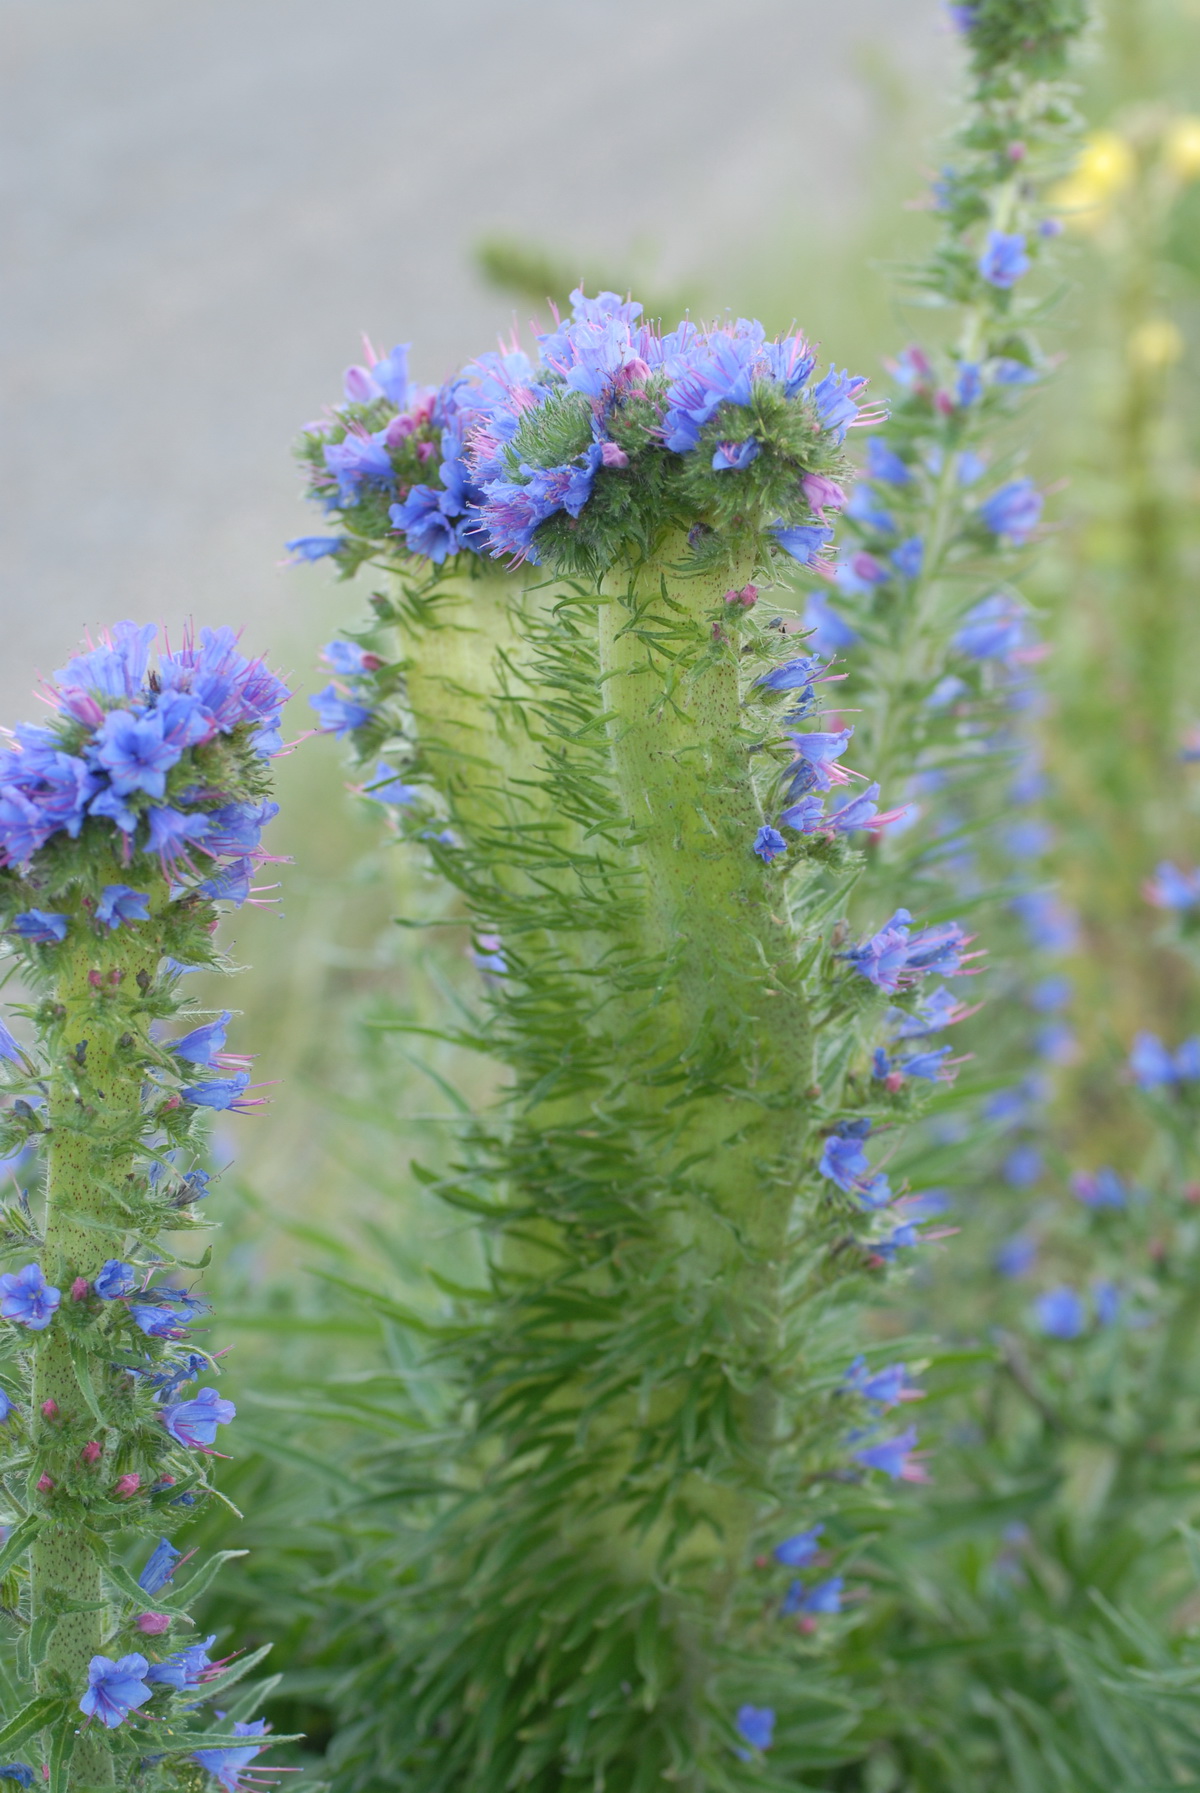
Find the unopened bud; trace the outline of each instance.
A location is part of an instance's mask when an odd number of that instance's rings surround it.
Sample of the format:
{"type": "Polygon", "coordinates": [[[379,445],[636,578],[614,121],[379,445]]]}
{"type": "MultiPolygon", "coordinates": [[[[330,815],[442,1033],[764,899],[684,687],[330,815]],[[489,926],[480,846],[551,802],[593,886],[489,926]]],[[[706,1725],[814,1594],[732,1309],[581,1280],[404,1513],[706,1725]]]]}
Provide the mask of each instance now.
{"type": "Polygon", "coordinates": [[[81,1276],[75,1278],[71,1284],[70,1293],[71,1300],[77,1303],[87,1299],[90,1289],[90,1285],[87,1279],[81,1276]]]}
{"type": "Polygon", "coordinates": [[[57,1403],[52,1399],[48,1399],[41,1404],[41,1411],[43,1418],[50,1422],[58,1418],[59,1410],[57,1403]]]}
{"type": "Polygon", "coordinates": [[[1027,155],[1027,145],[1022,141],[1016,140],[1007,145],[1007,154],[1010,161],[1018,163],[1024,160],[1027,155]]]}
{"type": "Polygon", "coordinates": [[[133,1472],[121,1476],[114,1485],[113,1494],[116,1499],[128,1499],[140,1489],[140,1474],[133,1472]]]}
{"type": "Polygon", "coordinates": [[[98,989],[102,987],[102,973],[97,969],[94,968],[88,971],[88,983],[91,988],[98,989]]]}
{"type": "Polygon", "coordinates": [[[102,1453],[102,1447],[98,1441],[89,1441],[83,1448],[81,1452],[81,1458],[84,1463],[90,1465],[95,1463],[100,1457],[102,1453]]]}
{"type": "Polygon", "coordinates": [[[817,1625],[816,1619],[809,1615],[803,1615],[797,1621],[797,1630],[804,1635],[810,1635],[816,1631],[817,1625]]]}
{"type": "Polygon", "coordinates": [[[891,1071],[884,1078],[884,1085],[889,1093],[896,1093],[903,1087],[903,1074],[898,1071],[891,1071]]]}
{"type": "Polygon", "coordinates": [[[42,1494],[48,1494],[53,1491],[55,1484],[52,1478],[48,1474],[43,1474],[39,1479],[36,1485],[37,1491],[42,1494]]]}
{"type": "Polygon", "coordinates": [[[158,1636],[163,1634],[169,1629],[171,1621],[170,1616],[165,1614],[152,1612],[145,1612],[136,1616],[133,1622],[136,1628],[146,1636],[158,1636]]]}
{"type": "Polygon", "coordinates": [[[181,1104],[182,1098],[177,1092],[171,1092],[162,1104],[163,1111],[172,1111],[178,1108],[181,1104]]]}

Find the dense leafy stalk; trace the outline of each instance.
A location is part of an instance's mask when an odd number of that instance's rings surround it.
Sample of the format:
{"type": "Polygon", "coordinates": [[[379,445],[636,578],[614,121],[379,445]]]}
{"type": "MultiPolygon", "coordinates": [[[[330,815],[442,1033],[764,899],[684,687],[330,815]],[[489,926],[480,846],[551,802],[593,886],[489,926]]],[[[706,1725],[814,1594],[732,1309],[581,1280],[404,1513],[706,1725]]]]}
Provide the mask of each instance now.
{"type": "MultiPolygon", "coordinates": [[[[912,1009],[924,975],[964,968],[959,929],[913,930],[903,915],[853,949],[839,918],[862,863],[853,835],[881,826],[876,789],[852,797],[836,758],[848,736],[819,729],[821,659],[793,655],[763,592],[776,555],[815,556],[832,534],[823,514],[862,383],[834,374],[816,386],[802,339],[767,344],[758,325],[661,336],[636,323],[637,307],[604,294],[543,340],[541,364],[487,358],[431,399],[406,393],[370,417],[376,439],[409,442],[422,415],[442,427],[441,488],[410,486],[400,453],[368,502],[339,489],[342,541],[396,566],[395,591],[375,597],[375,627],[326,653],[340,679],[315,702],[328,726],[353,736],[372,771],[364,782],[465,897],[487,985],[471,1039],[507,1067],[510,1086],[496,1115],[478,1115],[440,1195],[478,1217],[488,1245],[486,1279],[435,1327],[431,1361],[458,1391],[455,1449],[431,1444],[428,1487],[415,1509],[410,1450],[378,1491],[407,1504],[414,1573],[383,1652],[350,1685],[335,1755],[341,1785],[601,1787],[780,1785],[842,1752],[852,1714],[823,1669],[813,1614],[840,1608],[839,1558],[839,1513],[878,1505],[877,1479],[920,1479],[913,1434],[880,1423],[911,1392],[902,1366],[855,1365],[857,1300],[920,1235],[926,1210],[867,1160],[871,1124],[912,1112],[919,1084],[899,1076],[886,1092],[862,1072],[886,1005],[912,1009]],[[473,486],[455,552],[428,568],[420,520],[473,486]],[[479,549],[554,565],[553,575],[485,572],[479,549]]],[[[334,422],[308,441],[320,481],[353,428],[362,380],[354,373],[334,422]]]]}
{"type": "MultiPolygon", "coordinates": [[[[149,666],[154,631],[123,625],[56,675],[49,726],[18,728],[0,771],[0,902],[9,975],[19,974],[32,1000],[17,1008],[19,1038],[0,1023],[0,1049],[10,1099],[0,1120],[0,1145],[25,1188],[4,1210],[3,1337],[3,1485],[11,1519],[2,1562],[29,1584],[5,1599],[28,1704],[4,1714],[0,1753],[40,1756],[54,1790],[198,1785],[204,1773],[230,1776],[260,1752],[263,1723],[243,1724],[241,1696],[223,1702],[224,1722],[201,1712],[203,1701],[232,1689],[259,1657],[228,1668],[186,1637],[188,1605],[211,1579],[219,1558],[173,1588],[181,1554],[169,1537],[211,1491],[208,1460],[234,1409],[214,1385],[220,1369],[196,1324],[209,1309],[181,1278],[208,1263],[183,1254],[177,1236],[202,1232],[195,1205],[208,1193],[199,1122],[205,1110],[253,1107],[248,1071],[222,1053],[228,1012],[168,1039],[163,1026],[190,1008],[180,984],[189,969],[222,966],[212,940],[222,902],[244,901],[269,816],[268,773],[285,687],[237,651],[232,631],[209,632],[149,666]],[[156,1539],[150,1554],[127,1561],[128,1540],[156,1539]]],[[[17,1760],[5,1773],[29,1785],[39,1770],[17,1760]]]]}

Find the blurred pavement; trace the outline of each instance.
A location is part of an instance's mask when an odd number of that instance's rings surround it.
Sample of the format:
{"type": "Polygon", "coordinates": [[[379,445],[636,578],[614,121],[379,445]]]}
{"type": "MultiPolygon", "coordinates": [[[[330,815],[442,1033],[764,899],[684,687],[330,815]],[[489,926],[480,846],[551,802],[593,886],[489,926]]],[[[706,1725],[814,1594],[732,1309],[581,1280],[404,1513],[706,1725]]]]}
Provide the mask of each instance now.
{"type": "Polygon", "coordinates": [[[338,608],[326,571],[281,573],[281,540],[313,528],[288,452],[295,429],[333,397],[365,327],[380,346],[411,338],[417,377],[437,380],[509,325],[513,306],[472,273],[470,249],[486,233],[517,234],[591,262],[641,253],[661,285],[699,273],[720,298],[720,274],[778,230],[820,246],[852,219],[872,142],[869,94],[854,61],[864,44],[935,89],[952,57],[936,0],[930,0],[535,0],[0,0],[0,202],[5,250],[0,286],[0,605],[6,649],[0,669],[0,718],[28,716],[31,677],[61,664],[85,628],[122,617],[247,622],[249,643],[306,677],[310,642],[338,608]]]}

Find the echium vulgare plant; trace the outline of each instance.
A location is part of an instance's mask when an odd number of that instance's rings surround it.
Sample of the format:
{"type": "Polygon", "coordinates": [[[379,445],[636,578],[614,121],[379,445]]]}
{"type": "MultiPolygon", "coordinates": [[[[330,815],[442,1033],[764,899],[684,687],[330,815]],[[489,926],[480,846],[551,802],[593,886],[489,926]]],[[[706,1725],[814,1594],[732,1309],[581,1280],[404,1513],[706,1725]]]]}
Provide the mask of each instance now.
{"type": "Polygon", "coordinates": [[[256,1105],[246,1061],[224,1054],[228,1013],[188,1017],[184,974],[225,965],[213,938],[222,906],[244,902],[263,851],[260,832],[275,813],[268,777],[287,689],[263,664],[240,654],[233,630],[205,631],[151,660],[155,629],[123,623],[57,673],[48,688],[49,721],[12,730],[0,764],[0,914],[8,979],[18,978],[28,998],[0,1028],[6,1103],[0,1113],[0,1154],[38,1172],[2,1211],[0,1295],[0,1475],[6,1512],[4,1624],[15,1653],[7,1685],[26,1700],[0,1724],[0,1776],[57,1790],[232,1786],[263,1748],[264,1723],[241,1709],[248,1690],[232,1691],[265,1652],[222,1664],[208,1658],[214,1639],[192,1640],[187,1608],[219,1568],[220,1556],[174,1585],[185,1557],[170,1537],[209,1495],[218,1429],[234,1418],[202,1320],[209,1310],[189,1275],[210,1259],[178,1255],[179,1236],[203,1231],[195,1206],[207,1195],[202,1116],[256,1105]]]}
{"type": "Polygon", "coordinates": [[[516,348],[479,360],[435,394],[408,389],[401,352],[347,375],[347,402],[306,432],[301,450],[340,533],[294,546],[388,571],[370,624],[325,651],[336,678],[314,702],[327,728],[350,739],[367,771],[363,784],[462,895],[486,978],[479,1017],[462,1038],[507,1068],[504,1099],[465,1130],[456,1170],[428,1180],[474,1220],[487,1250],[479,1286],[454,1290],[431,1336],[429,1370],[445,1379],[448,1413],[415,1470],[412,1440],[376,1477],[371,1499],[401,1502],[392,1599],[381,1602],[378,1543],[363,1591],[386,1634],[342,1689],[342,1727],[329,1756],[337,1787],[605,1789],[793,1787],[798,1774],[849,1753],[856,1706],[825,1670],[817,1615],[839,1613],[845,1581],[842,1516],[883,1510],[893,1483],[924,1478],[914,1429],[888,1416],[917,1394],[908,1368],[862,1345],[857,1307],[926,1238],[921,1191],[892,1186],[869,1136],[920,1107],[921,1077],[869,1075],[885,1012],[914,1013],[927,975],[969,971],[967,938],[953,921],[921,928],[902,910],[853,939],[843,917],[864,858],[855,841],[885,826],[875,785],[856,790],[841,762],[853,730],[823,726],[825,660],[789,641],[765,594],[786,556],[812,560],[828,546],[827,491],[847,476],[843,436],[863,421],[860,381],[815,371],[799,335],[771,342],[749,321],[660,333],[616,295],[576,296],[572,318],[541,337],[537,363],[516,348]]]}

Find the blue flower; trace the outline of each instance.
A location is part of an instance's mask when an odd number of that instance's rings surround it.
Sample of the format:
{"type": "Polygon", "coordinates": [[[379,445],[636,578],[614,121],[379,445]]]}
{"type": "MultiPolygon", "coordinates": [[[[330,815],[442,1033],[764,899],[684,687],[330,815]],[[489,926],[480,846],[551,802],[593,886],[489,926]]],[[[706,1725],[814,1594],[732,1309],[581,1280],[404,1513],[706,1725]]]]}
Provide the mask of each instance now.
{"type": "Polygon", "coordinates": [[[5,1024],[0,1020],[0,1059],[18,1063],[22,1062],[24,1055],[20,1046],[5,1024]]]}
{"type": "Polygon", "coordinates": [[[810,793],[784,809],[779,817],[780,826],[789,828],[806,835],[814,833],[824,826],[826,821],[822,797],[810,793]]]}
{"type": "Polygon", "coordinates": [[[10,1764],[0,1764],[0,1780],[10,1780],[15,1782],[23,1788],[31,1788],[34,1784],[34,1777],[33,1770],[23,1764],[12,1763],[10,1764]]]}
{"type": "Polygon", "coordinates": [[[35,1262],[27,1265],[19,1271],[0,1274],[0,1315],[33,1331],[43,1331],[48,1327],[62,1299],[59,1288],[48,1285],[40,1265],[35,1262]]]}
{"type": "Polygon", "coordinates": [[[257,851],[262,830],[279,812],[279,805],[273,801],[266,800],[256,805],[230,804],[210,813],[205,841],[206,851],[222,856],[239,856],[257,851]]]}
{"type": "Polygon", "coordinates": [[[722,441],[718,443],[712,457],[711,464],[713,471],[732,470],[744,470],[761,452],[760,445],[752,436],[742,442],[722,441]]]}
{"type": "Polygon", "coordinates": [[[858,523],[862,528],[884,534],[893,534],[897,531],[893,515],[880,505],[875,495],[867,485],[860,485],[853,494],[845,510],[846,517],[858,523]]]}
{"type": "Polygon", "coordinates": [[[189,1104],[210,1109],[239,1111],[248,1105],[242,1102],[242,1098],[249,1084],[249,1072],[240,1071],[227,1078],[212,1079],[204,1083],[183,1087],[180,1091],[181,1098],[189,1104]]]}
{"type": "Polygon", "coordinates": [[[445,502],[448,493],[423,484],[412,487],[406,499],[390,507],[389,516],[396,529],[404,533],[409,552],[422,555],[438,566],[461,545],[459,527],[447,513],[445,502]]]}
{"type": "Polygon", "coordinates": [[[870,1121],[844,1123],[842,1132],[833,1134],[826,1138],[818,1165],[819,1174],[832,1181],[846,1193],[855,1195],[868,1207],[876,1209],[886,1206],[891,1199],[890,1182],[884,1173],[873,1173],[862,1143],[870,1131],[870,1121]]]}
{"type": "Polygon", "coordinates": [[[854,1392],[885,1410],[902,1402],[920,1397],[920,1392],[908,1382],[906,1364],[898,1363],[873,1372],[868,1367],[864,1357],[860,1356],[854,1360],[846,1374],[845,1381],[854,1392]]]}
{"type": "Polygon", "coordinates": [[[360,490],[364,485],[385,486],[393,482],[395,475],[386,445],[386,427],[374,435],[349,433],[341,443],[325,445],[323,454],[327,470],[334,475],[338,483],[338,502],[343,507],[351,507],[357,503],[360,490]]]}
{"type": "Polygon", "coordinates": [[[338,536],[305,536],[287,541],[284,545],[286,550],[293,555],[293,565],[314,561],[336,554],[345,546],[346,538],[338,536]]]}
{"type": "Polygon", "coordinates": [[[69,923],[68,915],[56,912],[45,912],[38,909],[32,909],[15,917],[11,931],[35,944],[50,944],[63,941],[67,935],[69,923]]]}
{"type": "Polygon", "coordinates": [[[123,884],[104,885],[95,913],[96,921],[114,930],[124,922],[139,922],[149,919],[149,894],[123,884]]]}
{"type": "Polygon", "coordinates": [[[1103,1326],[1115,1324],[1119,1317],[1124,1297],[1117,1285],[1106,1281],[1095,1281],[1092,1287],[1097,1323],[1103,1326]]]}
{"type": "MultiPolygon", "coordinates": [[[[225,1793],[237,1793],[241,1785],[241,1772],[248,1767],[266,1745],[252,1744],[245,1746],[231,1746],[194,1752],[193,1759],[214,1776],[225,1793]]],[[[236,1736],[247,1738],[262,1738],[269,1729],[265,1718],[251,1722],[234,1722],[233,1731],[236,1736]]]]}
{"type": "MultiPolygon", "coordinates": [[[[759,1708],[748,1704],[740,1707],[735,1716],[736,1729],[745,1741],[755,1750],[764,1751],[771,1747],[776,1720],[775,1711],[771,1708],[759,1708]]],[[[739,1751],[744,1759],[750,1759],[747,1752],[739,1751]]]]}
{"type": "Polygon", "coordinates": [[[166,774],[182,757],[183,746],[165,738],[163,714],[156,710],[142,716],[123,710],[108,712],[97,734],[91,757],[109,773],[113,791],[122,796],[140,791],[157,798],[165,796],[166,774]]]}
{"type": "Polygon", "coordinates": [[[219,1018],[192,1030],[168,1046],[168,1050],[178,1058],[200,1066],[211,1067],[226,1044],[226,1027],[231,1018],[231,1012],[225,1010],[219,1018]]]}
{"type": "Polygon", "coordinates": [[[924,551],[924,545],[921,537],[915,536],[901,543],[890,555],[891,562],[904,578],[916,578],[922,570],[924,551]]]}
{"type": "MultiPolygon", "coordinates": [[[[906,462],[894,451],[883,437],[873,436],[867,439],[867,475],[873,480],[901,487],[911,484],[914,476],[906,462]]],[[[892,527],[889,518],[887,527],[892,527]]]]}
{"type": "Polygon", "coordinates": [[[1073,986],[1070,979],[1062,975],[1053,975],[1040,980],[1029,989],[1028,998],[1030,1006],[1040,1013],[1053,1013],[1069,1005],[1073,996],[1073,986]]]}
{"type": "Polygon", "coordinates": [[[139,1587],[149,1595],[155,1594],[170,1581],[181,1553],[167,1538],[161,1538],[151,1554],[138,1580],[139,1587]]]}
{"type": "Polygon", "coordinates": [[[88,1688],[79,1702],[79,1709],[89,1717],[99,1718],[107,1728],[114,1729],[124,1721],[130,1711],[143,1705],[152,1697],[150,1688],[145,1682],[148,1665],[146,1658],[139,1653],[131,1653],[115,1661],[99,1654],[91,1658],[88,1671],[88,1688]]]}
{"type": "Polygon", "coordinates": [[[1083,1301],[1075,1290],[1064,1285],[1046,1291],[1038,1297],[1034,1304],[1034,1314],[1040,1330],[1049,1337],[1065,1340],[1076,1339],[1083,1331],[1087,1321],[1083,1301]]]}
{"type": "Polygon", "coordinates": [[[802,564],[815,565],[822,549],[833,537],[833,529],[816,525],[787,526],[780,521],[771,526],[770,532],[777,544],[788,554],[802,564]]]}
{"type": "Polygon", "coordinates": [[[746,326],[746,333],[735,335],[721,331],[713,332],[694,348],[679,376],[668,386],[666,411],[663,428],[666,447],[678,453],[688,453],[698,445],[700,431],[723,402],[747,407],[752,399],[752,369],[760,354],[763,335],[761,326],[746,326]]]}
{"type": "Polygon", "coordinates": [[[847,595],[862,595],[887,582],[891,575],[887,567],[872,554],[863,549],[854,553],[847,562],[838,565],[835,576],[839,589],[847,595]]]}
{"type": "Polygon", "coordinates": [[[904,1433],[861,1448],[852,1453],[855,1460],[867,1468],[879,1470],[894,1480],[927,1481],[928,1476],[912,1456],[917,1440],[916,1428],[909,1428],[904,1433]]]}
{"type": "Polygon", "coordinates": [[[1009,482],[994,493],[980,506],[979,515],[985,527],[998,536],[1006,538],[1015,545],[1022,545],[1029,540],[1040,519],[1044,502],[1043,497],[1032,479],[1025,477],[1009,482]]]}
{"type": "Polygon", "coordinates": [[[1038,370],[1019,360],[1007,357],[995,357],[989,365],[989,375],[996,384],[1004,386],[1024,386],[1039,383],[1042,376],[1038,370]]]}
{"type": "Polygon", "coordinates": [[[979,273],[986,282],[1001,289],[1011,288],[1030,268],[1031,262],[1026,250],[1026,242],[1023,234],[991,230],[977,265],[979,273]]]}
{"type": "Polygon", "coordinates": [[[838,1576],[817,1584],[806,1590],[802,1582],[796,1581],[791,1584],[781,1604],[780,1610],[781,1616],[791,1616],[795,1614],[831,1615],[841,1612],[844,1577],[838,1576]]]}
{"type": "Polygon", "coordinates": [[[894,992],[930,973],[946,976],[962,974],[964,957],[962,950],[971,940],[956,922],[946,923],[912,933],[910,912],[902,909],[896,911],[877,933],[842,955],[861,975],[881,989],[894,992]]]}
{"type": "Polygon", "coordinates": [[[1052,892],[1026,892],[1012,899],[1009,906],[1023,923],[1030,944],[1042,951],[1068,953],[1074,950],[1078,942],[1078,925],[1076,915],[1052,892]]]}
{"type": "Polygon", "coordinates": [[[151,1665],[145,1672],[144,1678],[148,1683],[167,1686],[179,1691],[200,1685],[206,1677],[204,1671],[212,1667],[208,1651],[215,1641],[215,1633],[201,1643],[191,1644],[160,1663],[151,1665]]]}
{"type": "Polygon", "coordinates": [[[845,776],[836,765],[838,757],[846,748],[854,732],[853,725],[835,733],[827,732],[795,733],[790,736],[797,757],[793,764],[790,775],[789,796],[797,797],[811,790],[829,791],[835,781],[842,782],[845,776]]]}
{"type": "Polygon", "coordinates": [[[1002,1171],[1005,1180],[1011,1187],[1022,1188],[1028,1187],[1039,1180],[1043,1172],[1043,1160],[1040,1151],[1031,1143],[1022,1143],[1013,1148],[1003,1162],[1002,1171]]]}
{"type": "Polygon", "coordinates": [[[373,712],[369,707],[343,694],[331,683],[321,692],[309,698],[309,705],[319,713],[321,732],[332,733],[340,739],[371,721],[373,712]]]}
{"type": "Polygon", "coordinates": [[[765,824],[757,831],[753,845],[753,850],[766,864],[787,851],[787,844],[783,836],[774,828],[765,824]]]}
{"type": "Polygon", "coordinates": [[[168,1432],[178,1443],[189,1448],[210,1449],[214,1446],[217,1426],[230,1423],[236,1417],[236,1408],[233,1402],[221,1398],[215,1389],[203,1388],[193,1400],[162,1408],[162,1418],[168,1432]]]}
{"type": "Polygon", "coordinates": [[[213,902],[220,901],[230,902],[236,907],[241,907],[250,896],[254,862],[248,857],[243,857],[232,862],[196,886],[197,893],[213,902]]]}
{"type": "Polygon", "coordinates": [[[1127,1193],[1121,1179],[1111,1167],[1102,1167],[1093,1173],[1079,1173],[1073,1178],[1072,1185],[1074,1193],[1087,1207],[1094,1209],[1124,1209],[1127,1205],[1127,1193]]]}
{"type": "Polygon", "coordinates": [[[860,407],[853,401],[866,385],[866,379],[852,375],[845,371],[839,372],[831,365],[828,373],[813,390],[818,419],[825,430],[830,433],[837,444],[843,442],[847,428],[854,424],[860,407]]]}
{"type": "Polygon", "coordinates": [[[132,1303],[129,1308],[130,1317],[146,1336],[158,1338],[182,1336],[182,1328],[193,1316],[189,1314],[178,1314],[170,1307],[164,1307],[152,1304],[132,1303]]]}
{"type": "Polygon", "coordinates": [[[821,654],[831,655],[842,649],[852,647],[859,639],[857,632],[832,608],[822,594],[814,592],[808,596],[803,619],[812,646],[821,654]]]}
{"type": "Polygon", "coordinates": [[[1024,1234],[1017,1234],[1000,1246],[995,1253],[992,1261],[995,1268],[1001,1275],[1015,1279],[1024,1275],[1033,1267],[1037,1257],[1037,1242],[1024,1234]]]}
{"type": "Polygon", "coordinates": [[[104,1262],[94,1281],[95,1292],[101,1299],[110,1300],[118,1299],[132,1292],[137,1283],[137,1272],[133,1266],[120,1260],[111,1259],[104,1262]]]}
{"type": "Polygon", "coordinates": [[[781,1565],[793,1568],[805,1567],[815,1559],[820,1550],[819,1540],[825,1530],[824,1524],[819,1523],[811,1528],[789,1537],[776,1546],[773,1555],[781,1565]]]}
{"type": "Polygon", "coordinates": [[[756,686],[772,691],[811,690],[812,683],[825,666],[823,660],[815,655],[807,655],[785,662],[772,668],[754,681],[756,686]]]}
{"type": "Polygon", "coordinates": [[[956,649],[974,659],[1007,659],[1027,643],[1027,621],[1020,605],[1005,594],[997,593],[982,600],[969,611],[953,639],[956,649]]]}
{"type": "Polygon", "coordinates": [[[186,858],[190,846],[201,840],[206,840],[211,831],[211,819],[203,814],[186,814],[172,807],[156,807],[147,811],[148,839],[145,851],[159,856],[162,861],[168,862],[181,857],[186,858]]]}
{"type": "Polygon", "coordinates": [[[983,394],[983,382],[980,367],[975,363],[964,362],[960,365],[956,380],[956,395],[958,403],[962,408],[967,408],[976,403],[983,394]]]}
{"type": "Polygon", "coordinates": [[[1194,1038],[1183,1042],[1173,1056],[1157,1037],[1144,1032],[1137,1035],[1129,1058],[1129,1071],[1134,1081],[1141,1087],[1147,1089],[1178,1082],[1193,1081],[1200,1077],[1200,1039],[1194,1038]]]}
{"type": "Polygon", "coordinates": [[[1157,866],[1154,879],[1145,884],[1144,893],[1148,901],[1157,907],[1165,909],[1190,910],[1200,903],[1200,868],[1185,872],[1167,860],[1157,866]]]}
{"type": "Polygon", "coordinates": [[[845,834],[877,826],[882,827],[889,818],[878,816],[878,801],[880,790],[878,783],[872,783],[856,795],[846,797],[836,805],[829,818],[830,824],[835,831],[845,834]]]}

